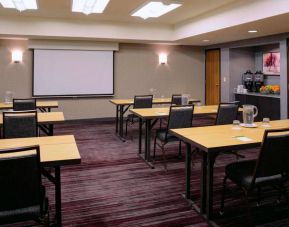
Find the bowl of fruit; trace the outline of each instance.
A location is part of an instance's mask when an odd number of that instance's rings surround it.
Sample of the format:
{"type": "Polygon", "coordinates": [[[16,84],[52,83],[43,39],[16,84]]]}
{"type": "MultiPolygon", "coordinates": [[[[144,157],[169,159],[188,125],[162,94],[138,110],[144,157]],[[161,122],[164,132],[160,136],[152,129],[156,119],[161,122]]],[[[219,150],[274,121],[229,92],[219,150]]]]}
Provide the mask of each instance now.
{"type": "Polygon", "coordinates": [[[269,93],[274,94],[280,94],[280,85],[265,85],[267,86],[262,86],[260,89],[260,93],[267,94],[271,94],[269,93]]]}

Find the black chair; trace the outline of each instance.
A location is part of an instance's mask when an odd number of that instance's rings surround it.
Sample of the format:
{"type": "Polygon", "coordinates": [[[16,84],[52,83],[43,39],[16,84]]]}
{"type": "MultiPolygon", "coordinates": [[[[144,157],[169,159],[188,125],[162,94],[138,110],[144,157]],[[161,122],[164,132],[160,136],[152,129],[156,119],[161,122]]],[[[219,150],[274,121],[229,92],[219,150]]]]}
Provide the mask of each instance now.
{"type": "Polygon", "coordinates": [[[43,185],[42,186],[40,161],[39,146],[31,146],[27,147],[23,147],[11,149],[0,150],[0,199],[1,203],[0,208],[0,224],[16,223],[21,221],[34,220],[40,223],[49,225],[48,200],[45,195],[45,189],[43,185]],[[47,214],[47,219],[45,222],[45,215],[47,214]]]}
{"type": "Polygon", "coordinates": [[[37,137],[38,135],[37,111],[16,111],[12,112],[3,112],[3,138],[18,138],[33,137],[37,137]]]}
{"type": "Polygon", "coordinates": [[[36,99],[13,99],[13,110],[16,111],[35,110],[36,110],[36,99]]]}
{"type": "Polygon", "coordinates": [[[247,218],[251,217],[248,197],[254,189],[258,189],[258,205],[260,202],[260,197],[261,187],[270,186],[279,190],[279,196],[284,195],[289,207],[289,198],[284,185],[288,180],[289,168],[289,154],[288,150],[289,138],[289,128],[284,129],[266,130],[264,134],[261,148],[257,159],[253,160],[236,162],[230,164],[225,167],[225,176],[223,182],[223,189],[221,201],[221,209],[220,213],[224,214],[224,202],[226,190],[226,183],[228,178],[239,187],[243,191],[247,208],[247,218]]]}
{"type": "Polygon", "coordinates": [[[170,128],[171,129],[184,128],[192,127],[192,123],[194,107],[193,105],[185,105],[181,106],[171,106],[170,109],[168,123],[166,128],[164,129],[158,129],[156,130],[156,134],[154,140],[154,151],[153,156],[155,160],[156,145],[157,145],[161,148],[163,157],[164,165],[165,169],[167,169],[166,160],[166,156],[164,147],[167,143],[177,141],[179,141],[179,156],[181,156],[181,140],[175,136],[169,133],[170,128]],[[159,140],[160,144],[156,142],[159,140]]]}
{"type": "MultiPolygon", "coordinates": [[[[134,98],[134,102],[133,107],[134,109],[141,108],[152,108],[152,105],[153,95],[142,95],[138,96],[135,96],[134,98]]],[[[136,115],[132,114],[128,114],[127,116],[126,125],[126,133],[125,133],[127,136],[127,131],[128,123],[134,124],[134,122],[138,121],[138,117],[136,115]]]]}
{"type": "Polygon", "coordinates": [[[182,95],[180,94],[173,94],[171,100],[171,105],[182,105],[182,95]]]}
{"type": "MultiPolygon", "coordinates": [[[[234,102],[222,103],[220,103],[218,107],[217,116],[215,121],[215,125],[219,125],[232,124],[234,120],[238,120],[238,116],[239,102],[237,101],[234,102]]],[[[232,150],[224,152],[227,153],[235,155],[237,159],[240,158],[245,158],[245,156],[238,153],[239,152],[235,150],[232,150]]]]}
{"type": "Polygon", "coordinates": [[[219,125],[232,124],[234,120],[235,120],[238,118],[238,114],[239,102],[230,102],[228,103],[220,103],[218,107],[217,115],[215,123],[215,125],[219,125]]]}

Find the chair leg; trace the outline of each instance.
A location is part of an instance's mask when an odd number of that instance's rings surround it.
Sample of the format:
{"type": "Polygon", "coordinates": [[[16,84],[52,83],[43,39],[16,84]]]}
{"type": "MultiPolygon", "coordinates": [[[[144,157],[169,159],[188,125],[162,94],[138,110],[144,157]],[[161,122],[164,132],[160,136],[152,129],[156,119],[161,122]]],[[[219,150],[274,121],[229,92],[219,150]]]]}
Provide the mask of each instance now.
{"type": "Polygon", "coordinates": [[[125,136],[127,136],[127,132],[128,122],[128,118],[126,121],[126,125],[125,136]]]}
{"type": "Polygon", "coordinates": [[[164,167],[167,172],[167,167],[166,156],[164,146],[164,144],[162,144],[161,147],[163,157],[164,167]]]}
{"type": "Polygon", "coordinates": [[[246,207],[247,209],[247,216],[246,214],[247,224],[249,226],[253,226],[251,215],[251,211],[249,202],[248,193],[245,189],[242,189],[244,193],[246,207]]]}
{"type": "Polygon", "coordinates": [[[288,206],[289,208],[289,198],[286,188],[285,189],[284,185],[282,185],[280,191],[281,189],[281,192],[284,196],[286,200],[288,206]]]}
{"type": "Polygon", "coordinates": [[[224,214],[224,203],[226,191],[226,187],[227,177],[226,175],[223,180],[223,184],[222,193],[221,199],[220,212],[219,211],[220,215],[222,215],[224,214]]]}
{"type": "Polygon", "coordinates": [[[181,145],[182,141],[180,139],[179,144],[179,151],[178,158],[181,159],[182,157],[182,143],[181,145]]]}
{"type": "Polygon", "coordinates": [[[155,135],[154,142],[153,155],[153,160],[155,160],[156,144],[156,140],[157,138],[155,135]]]}
{"type": "Polygon", "coordinates": [[[195,165],[194,160],[196,156],[198,151],[196,147],[192,152],[191,155],[191,164],[193,168],[194,166],[195,165]]]}
{"type": "Polygon", "coordinates": [[[257,206],[259,207],[261,204],[261,187],[259,187],[261,186],[257,187],[258,198],[257,199],[257,206]]]}

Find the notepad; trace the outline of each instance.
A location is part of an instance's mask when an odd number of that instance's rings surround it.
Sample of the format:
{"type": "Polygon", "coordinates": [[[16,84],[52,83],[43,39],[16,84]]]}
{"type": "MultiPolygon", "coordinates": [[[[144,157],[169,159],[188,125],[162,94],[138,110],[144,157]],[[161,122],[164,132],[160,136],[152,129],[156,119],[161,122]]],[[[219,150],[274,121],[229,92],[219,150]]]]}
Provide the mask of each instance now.
{"type": "Polygon", "coordinates": [[[243,142],[249,142],[253,141],[253,139],[243,136],[235,136],[237,137],[233,137],[243,142]]]}

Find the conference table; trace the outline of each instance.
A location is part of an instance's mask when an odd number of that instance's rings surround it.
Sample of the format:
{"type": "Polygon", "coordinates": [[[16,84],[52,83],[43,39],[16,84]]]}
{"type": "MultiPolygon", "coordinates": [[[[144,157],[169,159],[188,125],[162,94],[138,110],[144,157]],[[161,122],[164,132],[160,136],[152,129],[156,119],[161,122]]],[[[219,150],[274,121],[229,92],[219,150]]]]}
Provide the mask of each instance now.
{"type": "MultiPolygon", "coordinates": [[[[37,101],[36,103],[36,107],[42,112],[50,112],[52,108],[58,108],[58,102],[56,101],[37,101]]],[[[0,110],[14,109],[13,108],[13,103],[9,103],[1,102],[0,105],[0,110]]]]}
{"type": "Polygon", "coordinates": [[[185,198],[193,202],[191,197],[190,181],[191,175],[191,146],[200,150],[202,154],[201,169],[201,177],[200,190],[201,196],[200,209],[193,203],[193,206],[203,214],[207,219],[211,220],[213,217],[213,188],[214,164],[217,156],[225,151],[234,149],[235,150],[256,147],[260,146],[262,141],[265,129],[289,128],[289,120],[278,120],[276,121],[270,121],[269,126],[264,126],[261,122],[257,122],[257,127],[253,128],[246,128],[241,126],[236,128],[231,125],[212,126],[202,127],[197,127],[178,129],[171,129],[170,132],[181,139],[186,143],[186,159],[185,164],[186,168],[186,183],[185,198]]]}
{"type": "MultiPolygon", "coordinates": [[[[61,203],[61,166],[70,165],[81,164],[81,159],[74,136],[72,135],[65,135],[61,136],[37,137],[24,138],[12,139],[0,139],[0,149],[5,149],[36,145],[40,145],[40,159],[42,167],[51,167],[55,169],[55,173],[54,176],[43,168],[43,173],[45,177],[55,185],[55,200],[56,222],[56,226],[62,226],[61,203]]],[[[0,154],[0,156],[6,154],[0,154]]]]}
{"type": "MultiPolygon", "coordinates": [[[[39,112],[41,113],[37,113],[37,115],[39,127],[46,135],[52,136],[54,132],[54,124],[64,122],[64,116],[63,112],[39,112]]],[[[0,114],[0,127],[2,127],[3,123],[3,116],[4,115],[0,114]]]]}
{"type": "MultiPolygon", "coordinates": [[[[117,134],[122,141],[126,141],[125,140],[123,136],[123,124],[124,114],[127,112],[131,105],[133,105],[134,101],[134,99],[111,99],[110,102],[116,106],[116,126],[115,130],[117,134]]],[[[171,98],[154,98],[152,103],[155,104],[170,104],[171,102],[171,98]]],[[[189,99],[189,103],[201,102],[200,101],[200,100],[191,98],[193,99],[189,99]]]]}
{"type": "MultiPolygon", "coordinates": [[[[162,108],[152,108],[134,109],[130,109],[130,112],[136,115],[140,119],[139,122],[139,138],[138,153],[141,158],[152,168],[154,168],[154,166],[152,162],[151,161],[151,131],[153,126],[155,122],[151,122],[154,120],[156,121],[156,120],[164,118],[168,118],[170,108],[168,107],[164,107],[162,108]],[[142,124],[143,120],[145,123],[145,151],[143,156],[142,154],[142,124]]],[[[216,114],[218,110],[218,105],[208,105],[206,106],[194,106],[194,110],[193,114],[196,115],[201,115],[216,114]]]]}

